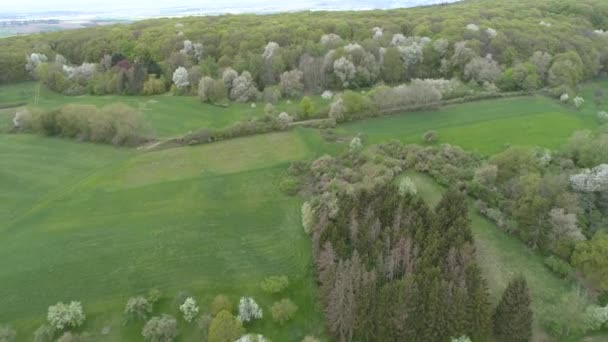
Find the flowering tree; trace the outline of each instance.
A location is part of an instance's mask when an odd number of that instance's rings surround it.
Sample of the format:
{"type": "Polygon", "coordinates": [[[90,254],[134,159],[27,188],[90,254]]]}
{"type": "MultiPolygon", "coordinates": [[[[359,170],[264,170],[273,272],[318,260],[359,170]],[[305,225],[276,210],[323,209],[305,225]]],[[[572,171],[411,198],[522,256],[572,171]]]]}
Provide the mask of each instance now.
{"type": "Polygon", "coordinates": [[[183,313],[184,319],[188,322],[190,322],[195,318],[199,311],[199,308],[196,302],[193,297],[188,297],[184,302],[179,308],[182,313],[183,313]]]}
{"type": "Polygon", "coordinates": [[[560,101],[565,103],[569,101],[569,95],[566,93],[565,93],[560,96],[560,101]]]}
{"type": "Polygon", "coordinates": [[[133,297],[128,300],[125,308],[124,313],[128,319],[140,319],[145,320],[152,311],[152,305],[147,299],[142,296],[133,297]]]}
{"type": "Polygon", "coordinates": [[[333,66],[334,72],[340,81],[343,87],[347,88],[355,78],[356,69],[353,63],[349,60],[344,57],[342,57],[334,61],[333,66]]]}
{"type": "Polygon", "coordinates": [[[177,322],[175,318],[169,315],[163,315],[159,317],[154,317],[147,322],[144,327],[142,331],[142,335],[146,341],[157,342],[171,342],[175,340],[179,333],[177,326],[177,322]]]}
{"type": "Polygon", "coordinates": [[[83,324],[86,318],[81,303],[76,301],[73,301],[67,304],[60,302],[55,305],[53,305],[48,308],[47,319],[51,326],[58,330],[62,330],[65,328],[76,328],[83,324]]]}
{"type": "Polygon", "coordinates": [[[255,301],[252,297],[241,297],[239,304],[238,312],[238,319],[243,322],[249,322],[255,319],[261,319],[263,316],[263,311],[255,301]]]}
{"type": "Polygon", "coordinates": [[[280,88],[283,95],[287,97],[296,97],[301,95],[304,88],[304,84],[302,82],[303,73],[297,69],[292,69],[294,70],[284,72],[280,77],[280,88]]]}
{"type": "Polygon", "coordinates": [[[578,96],[574,98],[573,101],[576,108],[580,108],[584,103],[584,98],[578,96]]]}
{"type": "Polygon", "coordinates": [[[362,142],[360,138],[360,137],[357,136],[352,139],[349,145],[349,152],[352,154],[356,154],[360,152],[363,148],[362,142]]]}
{"type": "Polygon", "coordinates": [[[595,192],[604,191],[608,190],[608,164],[602,164],[590,170],[586,169],[580,173],[570,177],[570,183],[573,189],[580,192],[595,192]]]}
{"type": "Polygon", "coordinates": [[[280,127],[283,129],[287,128],[289,124],[293,121],[293,119],[288,113],[284,112],[283,112],[279,114],[277,118],[277,121],[280,127]]]}
{"type": "Polygon", "coordinates": [[[174,72],[172,78],[172,79],[175,84],[179,89],[187,87],[190,84],[189,79],[188,71],[183,67],[178,67],[174,72]]]}

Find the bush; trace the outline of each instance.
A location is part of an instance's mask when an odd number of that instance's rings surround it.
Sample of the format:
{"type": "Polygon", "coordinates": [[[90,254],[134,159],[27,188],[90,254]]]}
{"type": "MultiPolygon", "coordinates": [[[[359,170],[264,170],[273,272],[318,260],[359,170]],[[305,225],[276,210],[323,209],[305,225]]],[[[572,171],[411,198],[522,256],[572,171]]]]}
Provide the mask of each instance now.
{"type": "Polygon", "coordinates": [[[147,299],[142,296],[133,297],[128,300],[125,308],[124,313],[129,320],[136,319],[145,320],[152,311],[152,305],[147,299]]]}
{"type": "Polygon", "coordinates": [[[34,341],[37,342],[52,342],[54,338],[55,332],[54,328],[48,325],[44,324],[43,323],[34,333],[34,341]]]}
{"type": "Polygon", "coordinates": [[[549,256],[544,259],[545,266],[560,277],[563,278],[569,278],[573,276],[574,272],[573,268],[566,262],[562,260],[555,256],[549,256]]]}
{"type": "Polygon", "coordinates": [[[264,292],[274,294],[279,293],[288,287],[289,281],[287,276],[270,276],[265,279],[261,282],[260,286],[264,292]]]}
{"type": "Polygon", "coordinates": [[[16,334],[15,330],[14,330],[7,326],[0,326],[0,342],[13,342],[16,338],[17,334],[16,334]]]}
{"type": "Polygon", "coordinates": [[[142,331],[142,335],[146,341],[157,342],[171,342],[177,337],[179,333],[177,327],[177,323],[176,319],[169,315],[164,314],[159,317],[154,317],[147,322],[144,327],[142,331]]]}
{"type": "Polygon", "coordinates": [[[233,305],[229,298],[225,295],[220,294],[216,296],[213,300],[211,304],[211,314],[214,316],[218,314],[219,312],[224,311],[232,312],[233,306],[233,305]]]}
{"type": "Polygon", "coordinates": [[[274,303],[271,308],[271,313],[274,321],[279,322],[277,323],[282,324],[289,320],[293,318],[298,308],[291,300],[287,299],[282,299],[282,300],[274,303]]]}
{"type": "Polygon", "coordinates": [[[162,296],[162,294],[160,290],[154,288],[154,289],[149,290],[147,295],[147,299],[151,305],[155,304],[162,296]]]}
{"type": "Polygon", "coordinates": [[[315,218],[314,211],[312,207],[309,202],[304,202],[301,208],[301,214],[302,224],[306,233],[309,234],[312,232],[314,226],[314,222],[315,218]]]}
{"type": "Polygon", "coordinates": [[[313,336],[307,336],[301,341],[304,342],[319,342],[321,341],[317,338],[313,336]]]}
{"type": "MultiPolygon", "coordinates": [[[[346,90],[341,97],[344,108],[344,112],[346,119],[350,119],[354,118],[367,116],[365,112],[371,109],[371,101],[366,96],[354,91],[346,90]]],[[[339,121],[338,119],[335,120],[339,121]]]]}
{"type": "Polygon", "coordinates": [[[295,195],[298,191],[300,184],[298,179],[294,177],[287,176],[282,179],[279,185],[280,190],[286,194],[291,195],[295,195]]]}
{"type": "Polygon", "coordinates": [[[603,123],[607,123],[608,121],[608,112],[604,111],[601,111],[597,113],[597,116],[600,122],[603,123]]]}
{"type": "Polygon", "coordinates": [[[433,143],[437,141],[439,137],[439,133],[433,130],[431,130],[426,132],[425,132],[422,137],[425,142],[429,143],[433,143]]]}
{"type": "Polygon", "coordinates": [[[300,107],[302,114],[303,118],[307,118],[314,114],[315,109],[312,101],[309,96],[304,96],[306,97],[303,97],[300,103],[300,107]]]}
{"type": "Polygon", "coordinates": [[[60,302],[48,308],[47,320],[52,327],[58,330],[62,330],[65,328],[75,328],[81,326],[84,322],[86,317],[80,302],[73,301],[68,304],[60,302]]]}
{"type": "Polygon", "coordinates": [[[108,105],[100,109],[91,105],[71,105],[62,106],[59,110],[36,112],[31,115],[27,126],[36,133],[52,136],[59,136],[77,139],[83,141],[88,141],[118,145],[129,146],[140,144],[148,140],[145,134],[145,127],[141,113],[127,105],[121,104],[108,105]]]}

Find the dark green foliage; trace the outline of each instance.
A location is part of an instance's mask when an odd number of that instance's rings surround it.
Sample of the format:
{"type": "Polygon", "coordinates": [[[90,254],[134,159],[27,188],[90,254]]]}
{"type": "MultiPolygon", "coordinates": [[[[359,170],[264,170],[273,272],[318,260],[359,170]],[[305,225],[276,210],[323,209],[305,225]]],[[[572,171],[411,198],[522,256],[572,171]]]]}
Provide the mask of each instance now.
{"type": "Polygon", "coordinates": [[[525,342],[530,341],[532,334],[533,313],[530,307],[531,299],[525,278],[521,277],[517,277],[510,282],[501,299],[495,311],[493,319],[494,321],[494,333],[500,341],[511,342],[525,342]]]}
{"type": "MultiPolygon", "coordinates": [[[[330,188],[334,193],[324,193],[313,200],[318,227],[313,231],[313,249],[317,250],[316,259],[319,272],[320,290],[329,328],[338,340],[385,341],[446,341],[452,336],[475,336],[482,340],[488,336],[490,319],[487,288],[474,260],[474,250],[465,194],[454,188],[449,190],[434,210],[429,209],[422,199],[399,195],[397,188],[390,182],[390,178],[369,178],[352,174],[347,178],[330,180],[330,188]],[[362,184],[345,184],[350,179],[358,179],[362,184]]],[[[333,175],[346,166],[380,174],[382,169],[378,164],[375,169],[361,158],[344,157],[333,160],[322,158],[313,163],[311,173],[333,175]]],[[[320,177],[315,188],[323,188],[327,179],[320,177]]],[[[384,159],[378,155],[376,162],[381,163],[384,159]]]]}
{"type": "Polygon", "coordinates": [[[550,256],[545,258],[544,263],[550,270],[562,278],[569,278],[574,275],[574,271],[572,267],[566,262],[562,260],[555,256],[550,256]]]}

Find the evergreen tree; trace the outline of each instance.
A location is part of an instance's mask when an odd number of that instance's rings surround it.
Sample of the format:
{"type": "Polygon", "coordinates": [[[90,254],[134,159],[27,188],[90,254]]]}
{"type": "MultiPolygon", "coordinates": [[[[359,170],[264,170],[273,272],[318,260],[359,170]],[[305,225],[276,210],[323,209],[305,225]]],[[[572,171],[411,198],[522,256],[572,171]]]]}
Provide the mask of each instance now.
{"type": "Polygon", "coordinates": [[[494,333],[499,340],[509,342],[526,342],[530,340],[532,336],[532,326],[533,314],[530,306],[531,300],[527,283],[524,277],[520,276],[510,282],[499,303],[494,314],[494,333]]]}

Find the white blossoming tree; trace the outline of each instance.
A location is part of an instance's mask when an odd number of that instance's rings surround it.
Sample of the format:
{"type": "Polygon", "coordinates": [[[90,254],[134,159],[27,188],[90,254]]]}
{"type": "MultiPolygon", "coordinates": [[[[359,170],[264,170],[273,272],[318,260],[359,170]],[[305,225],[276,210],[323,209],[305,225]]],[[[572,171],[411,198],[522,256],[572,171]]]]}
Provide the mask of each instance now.
{"type": "Polygon", "coordinates": [[[191,322],[198,314],[199,312],[199,308],[195,299],[189,296],[179,308],[180,310],[183,314],[184,318],[187,322],[191,322]]]}
{"type": "Polygon", "coordinates": [[[573,100],[575,107],[578,108],[582,107],[585,101],[583,97],[578,96],[573,99],[573,100]]]}
{"type": "Polygon", "coordinates": [[[189,86],[190,82],[189,79],[189,75],[187,69],[183,67],[178,67],[174,72],[172,78],[172,79],[174,83],[178,89],[182,89],[188,86],[189,86]]]}
{"type": "Polygon", "coordinates": [[[257,304],[253,298],[249,297],[241,297],[239,302],[238,315],[238,319],[242,322],[249,322],[256,319],[261,319],[263,316],[263,311],[261,307],[257,304]]]}
{"type": "Polygon", "coordinates": [[[363,148],[362,142],[360,138],[360,137],[357,136],[352,139],[349,145],[349,152],[352,154],[356,154],[360,152],[363,148]]]}
{"type": "Polygon", "coordinates": [[[62,330],[66,328],[75,328],[81,326],[84,322],[86,318],[81,303],[76,301],[73,301],[67,304],[60,302],[48,308],[47,319],[51,326],[58,330],[62,330]]]}
{"type": "Polygon", "coordinates": [[[595,192],[604,191],[608,190],[608,164],[602,164],[590,170],[586,169],[580,173],[570,177],[570,183],[572,187],[575,191],[584,192],[595,192]]]}
{"type": "Polygon", "coordinates": [[[356,69],[353,63],[349,60],[344,57],[342,57],[334,61],[333,66],[334,72],[340,81],[343,87],[347,89],[355,77],[356,69]]]}

